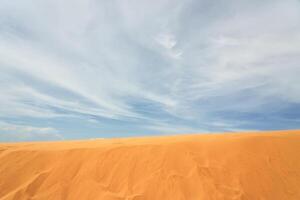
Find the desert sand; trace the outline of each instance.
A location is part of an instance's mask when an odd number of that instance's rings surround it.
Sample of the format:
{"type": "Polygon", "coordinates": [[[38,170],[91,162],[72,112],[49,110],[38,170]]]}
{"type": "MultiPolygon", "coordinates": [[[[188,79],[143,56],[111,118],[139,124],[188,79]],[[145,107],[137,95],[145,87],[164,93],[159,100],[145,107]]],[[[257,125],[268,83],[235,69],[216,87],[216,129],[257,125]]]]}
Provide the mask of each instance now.
{"type": "Polygon", "coordinates": [[[293,131],[285,131],[221,134],[200,134],[154,137],[127,138],[121,139],[102,139],[79,141],[47,142],[17,143],[0,143],[0,200],[15,199],[52,200],[66,199],[83,200],[87,199],[114,200],[265,200],[300,200],[300,130],[293,131]]]}

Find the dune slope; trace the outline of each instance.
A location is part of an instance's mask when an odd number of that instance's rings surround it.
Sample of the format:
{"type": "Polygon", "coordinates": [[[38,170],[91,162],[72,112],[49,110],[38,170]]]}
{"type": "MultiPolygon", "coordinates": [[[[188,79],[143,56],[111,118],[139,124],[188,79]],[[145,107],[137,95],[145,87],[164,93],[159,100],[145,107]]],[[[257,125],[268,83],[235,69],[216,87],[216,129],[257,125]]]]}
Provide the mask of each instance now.
{"type": "Polygon", "coordinates": [[[55,142],[19,143],[13,144],[5,143],[0,145],[0,200],[16,199],[48,199],[63,199],[140,200],[300,200],[300,131],[278,131],[264,133],[220,134],[196,135],[189,135],[118,139],[105,139],[82,141],[55,142]]]}

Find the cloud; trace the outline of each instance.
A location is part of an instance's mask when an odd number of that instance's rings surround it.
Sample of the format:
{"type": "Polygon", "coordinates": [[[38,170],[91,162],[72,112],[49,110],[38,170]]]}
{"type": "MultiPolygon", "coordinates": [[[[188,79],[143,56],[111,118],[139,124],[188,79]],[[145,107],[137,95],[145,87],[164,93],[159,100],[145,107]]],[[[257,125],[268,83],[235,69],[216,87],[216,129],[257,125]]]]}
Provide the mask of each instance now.
{"type": "Polygon", "coordinates": [[[147,125],[143,127],[152,131],[155,131],[159,133],[168,134],[188,133],[202,133],[207,132],[207,130],[195,129],[189,126],[181,125],[170,124],[166,122],[158,122],[154,123],[150,124],[152,125],[147,125]]]}
{"type": "Polygon", "coordinates": [[[162,34],[160,35],[156,38],[157,42],[163,46],[163,47],[167,49],[171,49],[176,46],[177,40],[176,42],[175,36],[174,36],[170,34],[162,34]]]}
{"type": "MultiPolygon", "coordinates": [[[[121,124],[119,130],[135,127],[170,130],[170,126],[181,125],[175,130],[222,131],[233,129],[269,129],[275,121],[282,128],[296,128],[295,120],[288,119],[282,114],[297,109],[300,102],[299,66],[300,62],[300,20],[299,1],[294,0],[280,1],[226,1],[175,1],[165,0],[154,3],[146,1],[81,1],[38,1],[34,0],[24,3],[4,0],[0,8],[0,117],[6,120],[17,119],[23,121],[30,119],[33,127],[37,120],[42,124],[51,121],[54,126],[69,133],[78,130],[69,126],[62,126],[58,121],[68,122],[77,119],[82,119],[87,127],[94,125],[90,120],[105,121],[98,130],[103,134],[116,120],[121,124]],[[263,118],[267,120],[265,126],[258,121],[263,118]]],[[[86,137],[83,132],[80,137],[86,137]]]]}
{"type": "Polygon", "coordinates": [[[176,59],[180,59],[183,52],[180,50],[176,49],[177,40],[176,40],[175,36],[169,33],[166,33],[158,35],[155,39],[157,42],[159,44],[164,48],[166,49],[168,55],[173,58],[176,59]]]}
{"type": "Polygon", "coordinates": [[[49,127],[38,127],[27,125],[14,124],[1,121],[0,122],[0,141],[22,141],[43,140],[59,140],[63,139],[63,135],[62,137],[55,128],[49,127]]]}

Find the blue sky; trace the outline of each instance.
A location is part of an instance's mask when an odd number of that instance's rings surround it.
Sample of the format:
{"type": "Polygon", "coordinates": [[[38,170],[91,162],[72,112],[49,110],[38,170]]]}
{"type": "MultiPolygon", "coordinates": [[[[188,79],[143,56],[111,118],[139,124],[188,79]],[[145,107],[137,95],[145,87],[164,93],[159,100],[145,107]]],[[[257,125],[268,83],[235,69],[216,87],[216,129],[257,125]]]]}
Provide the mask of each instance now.
{"type": "Polygon", "coordinates": [[[119,137],[185,133],[288,129],[300,129],[300,0],[243,0],[239,1],[207,0],[153,0],[114,0],[110,1],[82,0],[35,0],[21,1],[1,0],[0,7],[0,141],[64,140],[71,139],[119,137]]]}

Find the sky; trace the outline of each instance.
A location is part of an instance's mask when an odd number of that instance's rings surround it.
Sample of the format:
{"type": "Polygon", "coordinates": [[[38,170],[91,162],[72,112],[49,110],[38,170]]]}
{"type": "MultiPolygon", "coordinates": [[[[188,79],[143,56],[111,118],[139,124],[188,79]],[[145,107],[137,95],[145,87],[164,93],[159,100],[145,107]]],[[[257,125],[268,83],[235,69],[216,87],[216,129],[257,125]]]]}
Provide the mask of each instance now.
{"type": "Polygon", "coordinates": [[[32,0],[22,1],[0,0],[0,142],[83,139],[190,133],[202,133],[294,129],[300,129],[300,0],[294,0],[147,0],[32,0]]]}

